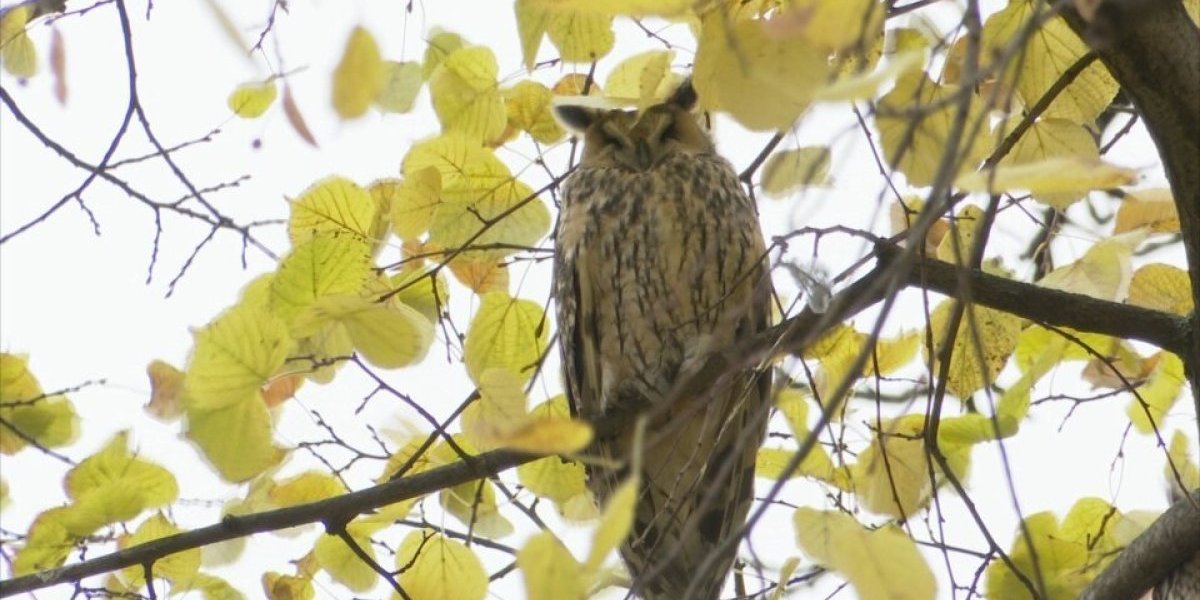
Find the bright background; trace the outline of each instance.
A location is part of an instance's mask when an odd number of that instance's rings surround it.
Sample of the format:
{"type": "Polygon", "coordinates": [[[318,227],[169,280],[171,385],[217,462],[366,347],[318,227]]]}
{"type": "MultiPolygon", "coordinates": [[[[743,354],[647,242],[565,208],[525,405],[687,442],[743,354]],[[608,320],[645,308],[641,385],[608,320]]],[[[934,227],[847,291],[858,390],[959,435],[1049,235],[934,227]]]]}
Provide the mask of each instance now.
{"type": "MultiPolygon", "coordinates": [[[[173,155],[192,180],[202,188],[251,176],[207,197],[237,222],[286,218],[286,200],[326,175],[341,174],[361,183],[399,174],[399,162],[412,143],[439,130],[425,92],[410,115],[369,114],[348,124],[338,121],[329,103],[329,78],[351,28],[362,23],[375,35],[387,60],[420,60],[431,31],[442,27],[493,49],[510,84],[523,75],[515,21],[509,3],[454,0],[408,3],[363,0],[355,3],[289,1],[290,14],[279,12],[263,53],[247,58],[222,32],[204,2],[157,2],[149,13],[141,2],[130,2],[140,97],[157,135],[167,147],[218,133],[173,155]],[[232,118],[225,99],[238,83],[265,78],[272,72],[292,72],[288,80],[320,148],[312,148],[297,138],[277,106],[258,121],[232,118]]],[[[253,247],[245,250],[235,235],[224,229],[202,250],[173,289],[170,284],[208,230],[207,226],[164,213],[162,237],[152,271],[153,213],[106,183],[95,182],[82,197],[99,227],[74,202],[0,247],[0,349],[30,354],[30,367],[47,392],[103,379],[70,395],[82,420],[81,438],[63,453],[80,461],[123,429],[133,429],[133,447],[178,475],[182,499],[171,511],[181,525],[194,527],[216,522],[222,502],[245,491],[222,483],[180,435],[180,424],[155,422],[141,410],[150,397],[145,366],[156,357],[183,367],[192,342],[189,328],[201,327],[236,299],[240,287],[276,263],[253,247]]],[[[1019,514],[1050,510],[1063,514],[1078,497],[1095,494],[1124,510],[1165,507],[1164,456],[1152,439],[1128,431],[1124,398],[1081,405],[1068,418],[1069,402],[1037,406],[1018,437],[1003,444],[1017,491],[1009,490],[997,443],[976,450],[970,495],[1003,547],[1009,547],[1019,514]]],[[[115,8],[102,6],[86,14],[55,21],[66,41],[69,98],[65,107],[54,100],[44,62],[50,28],[36,25],[30,32],[43,57],[43,73],[24,84],[5,74],[0,82],[41,130],[88,162],[97,163],[115,132],[126,105],[126,67],[115,8]]],[[[776,200],[759,199],[767,237],[803,226],[841,225],[887,232],[878,170],[848,105],[830,105],[811,110],[782,146],[833,144],[835,186],[776,200]]],[[[318,411],[342,437],[372,449],[365,425],[396,432],[421,421],[409,409],[389,401],[371,401],[360,414],[352,414],[373,386],[348,366],[332,386],[307,385],[280,413],[276,440],[284,445],[327,438],[309,411],[318,411]]],[[[36,140],[5,109],[0,114],[0,236],[39,215],[86,177],[36,140]]],[[[13,502],[0,516],[5,537],[24,532],[38,511],[67,501],[60,484],[66,465],[29,449],[2,462],[13,502]]],[[[440,418],[450,413],[473,389],[455,353],[437,341],[423,365],[390,373],[388,381],[440,418]]],[[[301,557],[310,542],[264,534],[252,540],[241,565],[211,570],[255,598],[263,570],[291,571],[284,561],[301,557]]],[[[756,556],[771,567],[796,554],[789,507],[770,509],[752,538],[756,556]]],[[[1145,188],[1165,185],[1152,144],[1139,126],[1108,155],[1112,163],[1142,169],[1145,188]]],[[[146,160],[116,173],[156,200],[180,199],[187,192],[161,161],[146,160]]],[[[716,132],[721,150],[741,170],[767,140],[722,120],[716,132]]],[[[512,294],[542,302],[548,297],[548,271],[544,263],[519,262],[510,270],[512,294]]],[[[954,543],[984,552],[987,547],[952,492],[944,492],[941,505],[954,543]]],[[[616,50],[598,67],[599,80],[623,57],[663,46],[627,21],[618,21],[616,50]]],[[[272,2],[222,2],[222,6],[251,44],[265,24],[272,2]]],[[[823,242],[815,260],[832,274],[869,250],[858,240],[835,236],[823,242]]],[[[988,254],[1015,256],[1034,224],[1017,215],[1001,221],[988,254]]],[[[545,173],[531,167],[533,146],[519,144],[498,153],[530,185],[544,183],[545,173]]],[[[1094,234],[1070,226],[1054,247],[1057,264],[1065,264],[1095,242],[1094,234]]],[[[1070,366],[1044,379],[1033,399],[1056,393],[1088,394],[1070,366]]],[[[685,25],[673,25],[662,34],[677,43],[676,69],[686,71],[695,45],[685,25]]],[[[788,502],[828,507],[821,487],[795,481],[784,494],[788,502]]],[[[477,302],[468,291],[455,284],[450,311],[462,332],[477,302]]],[[[901,304],[887,331],[922,326],[916,296],[901,304]]],[[[116,159],[151,153],[135,119],[116,159]]],[[[491,598],[521,598],[520,574],[514,572],[491,585],[491,598]]],[[[283,225],[254,229],[279,257],[288,249],[283,225]]],[[[811,236],[793,242],[786,260],[812,264],[811,236]]],[[[581,556],[589,541],[589,527],[568,526],[567,543],[581,556]]],[[[587,64],[544,68],[534,76],[547,85],[587,64]]],[[[323,467],[299,450],[280,474],[323,467]]],[[[958,585],[970,585],[977,559],[968,556],[954,573],[958,585]]],[[[864,440],[875,409],[864,402],[853,417],[864,440]]],[[[551,375],[532,396],[534,403],[559,392],[558,378],[551,375]]],[[[517,515],[518,533],[501,541],[517,549],[533,529],[517,515]]],[[[560,173],[566,162],[566,143],[550,150],[545,159],[560,173]]],[[[939,5],[942,28],[954,22],[959,10],[954,2],[939,5]]],[[[481,552],[493,572],[512,560],[506,554],[481,552]]],[[[337,586],[319,588],[318,598],[349,598],[349,592],[337,586]]],[[[1181,252],[1136,258],[1137,263],[1166,259],[1182,266],[1181,252]]],[[[1183,400],[1174,425],[1194,434],[1183,400]]],[[[462,531],[466,527],[434,510],[425,517],[462,531]]],[[[398,241],[393,238],[381,264],[399,258],[398,241]]],[[[70,588],[62,585],[38,598],[68,597],[70,588]]],[[[856,318],[859,329],[870,328],[873,311],[856,318]]],[[[942,570],[941,553],[927,552],[936,573],[942,570]]],[[[1086,209],[1077,205],[1069,214],[1087,224],[1086,209]]],[[[941,581],[940,597],[963,596],[941,581]]],[[[786,272],[775,272],[783,290],[791,289],[786,272]]],[[[914,519],[913,529],[920,537],[928,524],[914,519]]],[[[540,59],[556,56],[547,41],[540,59]]],[[[558,373],[555,355],[546,372],[558,373]]]]}

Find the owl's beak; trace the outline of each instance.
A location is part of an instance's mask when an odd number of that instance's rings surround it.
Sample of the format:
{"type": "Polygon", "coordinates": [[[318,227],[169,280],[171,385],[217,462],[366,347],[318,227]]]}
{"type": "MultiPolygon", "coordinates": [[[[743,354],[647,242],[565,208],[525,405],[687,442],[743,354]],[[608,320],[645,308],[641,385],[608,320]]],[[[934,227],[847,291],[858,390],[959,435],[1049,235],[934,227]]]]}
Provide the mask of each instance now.
{"type": "Polygon", "coordinates": [[[652,166],[653,158],[649,144],[644,140],[638,140],[635,148],[637,163],[642,170],[647,170],[652,166]]]}

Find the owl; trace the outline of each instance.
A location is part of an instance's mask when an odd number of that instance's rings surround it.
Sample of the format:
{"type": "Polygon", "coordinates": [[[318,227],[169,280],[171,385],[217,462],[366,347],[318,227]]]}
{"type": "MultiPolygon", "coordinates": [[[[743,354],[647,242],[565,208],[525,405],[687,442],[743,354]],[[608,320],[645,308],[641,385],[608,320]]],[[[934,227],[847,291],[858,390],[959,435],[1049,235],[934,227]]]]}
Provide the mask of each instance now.
{"type": "Polygon", "coordinates": [[[670,398],[673,387],[709,357],[768,327],[772,294],[765,248],[755,205],[742,188],[732,165],[718,154],[700,118],[691,111],[698,97],[686,81],[667,101],[638,112],[566,105],[555,106],[556,117],[584,141],[581,162],[564,184],[555,245],[554,292],[567,395],[574,416],[593,421],[615,413],[646,415],[646,432],[635,440],[633,427],[598,440],[588,452],[588,487],[602,503],[638,464],[640,489],[631,532],[620,550],[632,576],[632,592],[648,600],[716,599],[736,555],[738,533],[752,504],[755,455],[764,436],[770,388],[770,372],[743,372],[722,380],[721,387],[691,398],[670,398]]]}

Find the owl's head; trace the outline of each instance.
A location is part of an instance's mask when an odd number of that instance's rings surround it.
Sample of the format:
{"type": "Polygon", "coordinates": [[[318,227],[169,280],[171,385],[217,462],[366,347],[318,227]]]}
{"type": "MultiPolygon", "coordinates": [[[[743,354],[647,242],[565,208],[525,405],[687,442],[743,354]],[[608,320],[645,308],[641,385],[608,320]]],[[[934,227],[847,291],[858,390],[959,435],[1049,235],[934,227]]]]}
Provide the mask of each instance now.
{"type": "Polygon", "coordinates": [[[613,167],[636,171],[649,171],[667,157],[678,154],[710,154],[714,152],[714,146],[703,125],[691,111],[697,100],[696,92],[688,79],[666,101],[641,111],[606,109],[574,104],[561,104],[554,107],[555,116],[563,126],[583,139],[584,147],[580,164],[591,167],[613,167]]]}

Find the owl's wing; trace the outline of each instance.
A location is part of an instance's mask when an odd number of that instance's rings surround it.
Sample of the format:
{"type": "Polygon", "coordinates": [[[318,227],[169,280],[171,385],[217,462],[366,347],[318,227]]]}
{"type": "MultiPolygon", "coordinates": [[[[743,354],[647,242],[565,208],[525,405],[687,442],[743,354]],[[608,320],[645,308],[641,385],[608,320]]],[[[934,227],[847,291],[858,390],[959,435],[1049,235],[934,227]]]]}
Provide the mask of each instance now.
{"type": "MultiPolygon", "coordinates": [[[[556,300],[560,351],[565,379],[565,390],[572,417],[589,419],[600,414],[602,392],[600,379],[599,348],[601,331],[596,327],[595,307],[587,265],[588,257],[585,249],[567,242],[556,247],[554,274],[554,295],[556,300]]],[[[573,211],[564,210],[560,233],[574,216],[573,211]]]]}

